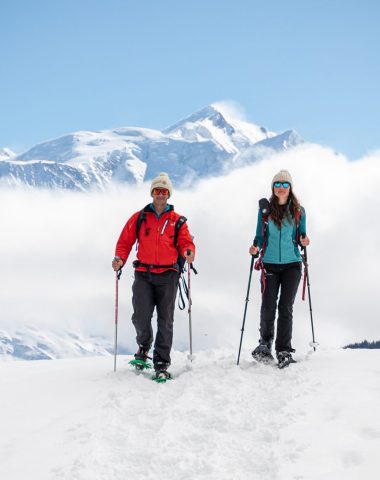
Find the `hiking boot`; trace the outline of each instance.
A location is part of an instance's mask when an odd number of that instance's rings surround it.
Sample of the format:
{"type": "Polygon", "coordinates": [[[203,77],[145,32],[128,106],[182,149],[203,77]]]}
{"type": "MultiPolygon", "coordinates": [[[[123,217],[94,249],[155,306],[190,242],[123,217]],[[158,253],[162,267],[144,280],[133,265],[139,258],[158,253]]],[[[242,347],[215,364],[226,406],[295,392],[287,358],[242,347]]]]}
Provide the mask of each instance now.
{"type": "Polygon", "coordinates": [[[296,361],[292,358],[292,354],[290,352],[286,351],[280,351],[282,352],[277,352],[276,354],[278,362],[278,368],[282,369],[288,366],[292,363],[296,363],[296,361]]]}
{"type": "Polygon", "coordinates": [[[157,380],[165,381],[168,380],[172,378],[170,373],[166,370],[156,370],[155,377],[156,381],[157,380]]]}
{"type": "Polygon", "coordinates": [[[268,363],[274,360],[273,355],[272,357],[271,351],[267,344],[263,343],[261,343],[252,351],[252,355],[255,360],[259,362],[268,363]]]}
{"type": "Polygon", "coordinates": [[[159,360],[161,361],[156,361],[154,364],[154,368],[157,375],[157,372],[167,372],[167,370],[171,363],[163,361],[159,360]]]}
{"type": "Polygon", "coordinates": [[[140,360],[146,362],[147,360],[152,358],[148,356],[149,350],[146,350],[141,346],[140,345],[138,350],[134,355],[134,356],[136,360],[140,360]]]}
{"type": "Polygon", "coordinates": [[[167,370],[171,363],[160,360],[161,361],[157,361],[154,363],[155,373],[155,380],[159,382],[161,381],[165,381],[169,379],[171,379],[171,375],[167,370]]]}

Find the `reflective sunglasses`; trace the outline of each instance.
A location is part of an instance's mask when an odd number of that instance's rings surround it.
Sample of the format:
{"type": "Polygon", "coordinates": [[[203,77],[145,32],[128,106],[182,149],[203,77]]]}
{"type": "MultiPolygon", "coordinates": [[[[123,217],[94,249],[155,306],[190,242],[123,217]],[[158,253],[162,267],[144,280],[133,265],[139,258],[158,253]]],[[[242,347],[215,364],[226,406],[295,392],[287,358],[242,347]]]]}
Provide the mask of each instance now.
{"type": "Polygon", "coordinates": [[[290,183],[288,182],[275,182],[273,185],[275,186],[273,187],[280,188],[281,186],[286,189],[290,187],[290,183]]]}
{"type": "Polygon", "coordinates": [[[165,188],[154,188],[152,191],[153,194],[155,195],[159,195],[161,194],[167,196],[165,195],[169,195],[169,190],[165,188]]]}

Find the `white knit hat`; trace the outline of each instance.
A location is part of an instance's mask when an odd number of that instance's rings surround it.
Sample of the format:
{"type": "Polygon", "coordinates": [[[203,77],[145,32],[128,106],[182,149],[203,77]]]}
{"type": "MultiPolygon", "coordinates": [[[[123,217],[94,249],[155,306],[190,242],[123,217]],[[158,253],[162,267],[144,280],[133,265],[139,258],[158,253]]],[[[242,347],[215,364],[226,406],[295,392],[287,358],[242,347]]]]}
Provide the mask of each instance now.
{"type": "Polygon", "coordinates": [[[273,178],[272,183],[272,187],[275,182],[286,182],[290,183],[290,184],[293,189],[293,182],[292,178],[290,174],[287,170],[280,170],[273,178]]]}
{"type": "Polygon", "coordinates": [[[171,197],[172,193],[172,188],[173,190],[172,184],[167,173],[163,172],[162,172],[154,179],[153,179],[150,190],[152,196],[152,192],[154,188],[165,188],[169,190],[169,197],[171,197]]]}

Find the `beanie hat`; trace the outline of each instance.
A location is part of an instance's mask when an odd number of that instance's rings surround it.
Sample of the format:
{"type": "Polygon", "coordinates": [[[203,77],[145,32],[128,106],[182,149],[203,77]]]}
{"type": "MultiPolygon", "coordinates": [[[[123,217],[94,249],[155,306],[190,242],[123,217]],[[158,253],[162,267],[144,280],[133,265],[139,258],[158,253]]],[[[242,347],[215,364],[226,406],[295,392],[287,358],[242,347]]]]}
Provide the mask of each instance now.
{"type": "Polygon", "coordinates": [[[280,170],[273,178],[272,183],[272,187],[275,182],[286,182],[290,183],[290,184],[293,189],[293,182],[292,178],[290,174],[287,170],[280,170]]]}
{"type": "Polygon", "coordinates": [[[154,179],[153,179],[150,190],[151,195],[154,188],[165,188],[169,190],[169,197],[171,197],[172,193],[172,188],[173,190],[172,184],[167,173],[163,172],[162,172],[154,179]]]}

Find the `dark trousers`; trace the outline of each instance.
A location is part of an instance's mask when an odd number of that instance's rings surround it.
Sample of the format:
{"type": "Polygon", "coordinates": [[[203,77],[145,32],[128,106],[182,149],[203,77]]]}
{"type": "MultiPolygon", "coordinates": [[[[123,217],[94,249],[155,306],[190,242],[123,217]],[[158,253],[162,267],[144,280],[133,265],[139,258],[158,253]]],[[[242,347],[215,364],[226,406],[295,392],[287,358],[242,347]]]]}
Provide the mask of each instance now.
{"type": "Polygon", "coordinates": [[[293,311],[293,306],[302,273],[302,262],[298,262],[287,264],[264,264],[264,269],[266,281],[265,289],[262,298],[260,321],[260,335],[262,341],[271,346],[274,338],[274,327],[276,314],[278,294],[281,286],[278,308],[277,331],[275,346],[275,351],[292,351],[291,341],[292,337],[293,311]]]}
{"type": "Polygon", "coordinates": [[[135,271],[135,279],[132,288],[133,295],[132,298],[133,310],[132,321],[136,330],[136,340],[138,345],[149,351],[153,341],[152,317],[155,306],[157,311],[157,332],[154,345],[153,358],[153,362],[163,361],[170,364],[170,353],[172,345],[175,302],[179,279],[179,273],[173,270],[168,271],[158,274],[135,271]]]}

